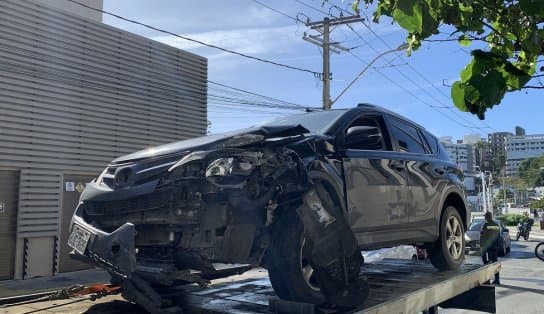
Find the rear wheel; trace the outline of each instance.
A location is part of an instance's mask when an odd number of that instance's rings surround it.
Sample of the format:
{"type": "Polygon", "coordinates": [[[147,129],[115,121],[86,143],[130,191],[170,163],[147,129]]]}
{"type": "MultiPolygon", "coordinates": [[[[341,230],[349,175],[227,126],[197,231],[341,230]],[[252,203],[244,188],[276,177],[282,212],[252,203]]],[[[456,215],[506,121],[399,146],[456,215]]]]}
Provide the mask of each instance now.
{"type": "Polygon", "coordinates": [[[428,250],[431,263],[439,270],[448,270],[457,269],[463,261],[465,249],[464,234],[464,226],[461,218],[456,208],[452,206],[447,206],[442,215],[440,223],[439,237],[432,248],[428,250]]]}

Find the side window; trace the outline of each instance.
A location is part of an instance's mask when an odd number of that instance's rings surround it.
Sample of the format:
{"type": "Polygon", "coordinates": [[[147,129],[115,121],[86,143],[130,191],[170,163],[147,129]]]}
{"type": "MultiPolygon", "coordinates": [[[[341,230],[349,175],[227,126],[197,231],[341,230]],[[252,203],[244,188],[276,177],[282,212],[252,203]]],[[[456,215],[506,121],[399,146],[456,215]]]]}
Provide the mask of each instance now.
{"type": "Polygon", "coordinates": [[[439,147],[439,143],[436,137],[431,134],[427,131],[426,130],[422,130],[422,132],[430,150],[432,154],[439,154],[440,150],[439,147]]]}
{"type": "Polygon", "coordinates": [[[416,127],[395,118],[390,118],[391,126],[391,131],[392,135],[401,151],[413,153],[426,154],[425,145],[424,145],[416,127]]]}
{"type": "Polygon", "coordinates": [[[383,126],[383,119],[378,116],[364,116],[354,121],[347,129],[345,135],[345,144],[347,149],[370,150],[390,150],[390,147],[386,131],[383,126]]]}

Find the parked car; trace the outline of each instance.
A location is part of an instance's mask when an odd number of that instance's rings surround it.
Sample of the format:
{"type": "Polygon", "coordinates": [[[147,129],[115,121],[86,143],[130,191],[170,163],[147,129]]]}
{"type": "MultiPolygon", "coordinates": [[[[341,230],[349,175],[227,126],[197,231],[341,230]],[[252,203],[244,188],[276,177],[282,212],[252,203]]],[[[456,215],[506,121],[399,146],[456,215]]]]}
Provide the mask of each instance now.
{"type": "MultiPolygon", "coordinates": [[[[483,225],[486,221],[482,219],[476,219],[478,220],[473,220],[465,234],[466,251],[471,251],[480,252],[480,236],[483,225]]],[[[511,248],[511,241],[509,231],[501,220],[493,220],[498,224],[500,228],[500,242],[498,254],[500,256],[505,256],[510,252],[511,248]]]]}
{"type": "Polygon", "coordinates": [[[465,249],[464,234],[469,216],[462,186],[462,171],[451,161],[435,136],[422,127],[394,113],[376,106],[364,104],[355,108],[313,112],[280,118],[258,126],[229,133],[206,136],[147,149],[113,160],[96,180],[88,184],[73,217],[69,245],[80,255],[105,268],[120,281],[143,279],[152,285],[170,285],[180,282],[202,282],[215,271],[213,262],[249,263],[266,267],[277,295],[285,299],[319,304],[324,303],[348,304],[361,301],[365,286],[358,276],[363,261],[359,251],[406,244],[416,244],[425,248],[433,265],[442,270],[455,269],[463,262],[465,249]]]}

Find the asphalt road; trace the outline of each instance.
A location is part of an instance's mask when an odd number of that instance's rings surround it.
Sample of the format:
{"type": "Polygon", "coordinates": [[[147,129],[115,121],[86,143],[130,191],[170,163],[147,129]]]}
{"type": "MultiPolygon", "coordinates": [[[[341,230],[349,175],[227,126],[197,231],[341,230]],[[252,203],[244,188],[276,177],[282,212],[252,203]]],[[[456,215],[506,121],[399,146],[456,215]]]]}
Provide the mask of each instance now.
{"type": "MultiPolygon", "coordinates": [[[[522,240],[518,241],[511,241],[511,253],[503,258],[498,258],[502,265],[502,271],[500,272],[501,286],[496,288],[497,308],[497,313],[501,314],[520,313],[527,314],[544,313],[544,263],[535,257],[534,252],[534,248],[540,241],[535,238],[530,238],[529,241],[522,240]]],[[[458,310],[440,309],[439,313],[456,314],[473,314],[482,312],[458,310]]],[[[481,263],[480,256],[469,256],[466,260],[470,263],[481,263]]]]}
{"type": "MultiPolygon", "coordinates": [[[[511,253],[505,257],[499,259],[502,263],[501,280],[502,285],[496,289],[497,305],[497,313],[503,314],[510,313],[521,313],[525,314],[544,313],[544,263],[534,256],[534,248],[539,241],[535,238],[526,241],[512,241],[511,253]]],[[[113,295],[94,301],[75,298],[68,300],[51,301],[28,304],[5,308],[0,308],[0,313],[90,313],[145,313],[139,307],[126,301],[119,295],[113,295]]],[[[445,309],[440,309],[439,313],[456,314],[473,314],[482,312],[445,309]]],[[[467,263],[481,263],[480,256],[467,256],[467,263]]],[[[230,281],[237,280],[237,276],[233,276],[220,281],[230,281]]]]}

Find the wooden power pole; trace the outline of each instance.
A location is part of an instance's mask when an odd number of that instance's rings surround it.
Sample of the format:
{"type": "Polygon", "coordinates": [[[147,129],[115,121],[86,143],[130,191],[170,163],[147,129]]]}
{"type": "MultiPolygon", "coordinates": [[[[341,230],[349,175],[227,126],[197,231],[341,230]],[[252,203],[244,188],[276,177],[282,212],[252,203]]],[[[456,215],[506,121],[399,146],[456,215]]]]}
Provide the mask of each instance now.
{"type": "Polygon", "coordinates": [[[307,22],[306,26],[319,32],[319,35],[308,35],[304,33],[303,39],[322,48],[323,64],[323,71],[321,79],[323,83],[323,102],[322,106],[324,110],[331,109],[330,86],[330,82],[332,78],[332,75],[330,71],[330,53],[331,51],[338,54],[342,51],[346,51],[349,50],[332,41],[330,39],[331,26],[364,21],[359,15],[354,15],[352,16],[342,17],[333,19],[325,18],[321,21],[311,22],[307,22]]]}

